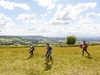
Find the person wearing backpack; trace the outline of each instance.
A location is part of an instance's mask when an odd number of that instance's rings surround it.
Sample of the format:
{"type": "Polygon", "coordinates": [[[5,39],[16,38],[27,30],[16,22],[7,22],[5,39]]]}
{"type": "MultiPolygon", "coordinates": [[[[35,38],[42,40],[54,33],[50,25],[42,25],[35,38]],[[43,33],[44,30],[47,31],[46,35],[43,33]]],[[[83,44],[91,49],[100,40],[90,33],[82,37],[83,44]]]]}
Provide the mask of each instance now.
{"type": "Polygon", "coordinates": [[[83,49],[82,52],[82,56],[84,56],[84,50],[88,55],[89,56],[90,56],[89,52],[87,50],[88,45],[87,45],[85,41],[83,41],[82,48],[83,49]]]}
{"type": "Polygon", "coordinates": [[[30,55],[33,56],[35,54],[33,52],[35,48],[34,47],[32,44],[30,47],[30,55]]]}
{"type": "Polygon", "coordinates": [[[46,50],[47,48],[46,56],[46,60],[45,58],[47,64],[48,63],[50,58],[51,63],[53,63],[51,54],[52,52],[52,47],[50,47],[49,43],[46,43],[46,50]]]}

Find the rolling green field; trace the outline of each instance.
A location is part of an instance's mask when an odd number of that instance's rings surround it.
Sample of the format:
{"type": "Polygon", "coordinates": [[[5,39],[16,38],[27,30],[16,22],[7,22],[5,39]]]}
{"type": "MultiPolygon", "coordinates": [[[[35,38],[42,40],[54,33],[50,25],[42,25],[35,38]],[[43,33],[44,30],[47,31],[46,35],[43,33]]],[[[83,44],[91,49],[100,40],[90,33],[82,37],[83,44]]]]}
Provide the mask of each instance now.
{"type": "Polygon", "coordinates": [[[29,55],[30,55],[29,52],[29,48],[0,48],[0,75],[100,75],[100,46],[89,46],[88,49],[88,51],[91,55],[89,58],[85,52],[85,55],[83,56],[81,56],[81,48],[77,47],[53,47],[53,54],[52,52],[53,60],[53,64],[45,64],[45,59],[46,47],[35,47],[34,55],[33,57],[28,59],[29,55]]]}

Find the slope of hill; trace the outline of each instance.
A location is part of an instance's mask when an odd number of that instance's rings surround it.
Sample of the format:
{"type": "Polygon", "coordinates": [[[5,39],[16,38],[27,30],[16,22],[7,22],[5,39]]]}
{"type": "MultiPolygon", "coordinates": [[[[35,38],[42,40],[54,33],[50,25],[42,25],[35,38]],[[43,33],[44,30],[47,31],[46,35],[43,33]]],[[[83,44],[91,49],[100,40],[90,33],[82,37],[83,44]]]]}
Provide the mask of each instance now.
{"type": "MultiPolygon", "coordinates": [[[[23,45],[36,44],[46,44],[44,43],[48,42],[53,45],[59,45],[67,43],[66,42],[66,37],[50,37],[36,36],[0,36],[0,45],[23,45]]],[[[100,42],[100,37],[77,37],[77,41],[83,41],[84,40],[91,43],[94,42],[92,43],[100,42]]]]}

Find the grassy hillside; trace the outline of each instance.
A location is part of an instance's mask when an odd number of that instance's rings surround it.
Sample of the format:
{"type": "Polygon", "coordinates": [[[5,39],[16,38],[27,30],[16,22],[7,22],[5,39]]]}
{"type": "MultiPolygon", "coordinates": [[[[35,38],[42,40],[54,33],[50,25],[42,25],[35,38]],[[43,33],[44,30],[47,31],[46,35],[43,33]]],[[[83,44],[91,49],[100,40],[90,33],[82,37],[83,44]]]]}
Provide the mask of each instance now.
{"type": "Polygon", "coordinates": [[[53,54],[52,52],[53,60],[53,64],[50,64],[50,62],[47,66],[45,63],[45,56],[46,48],[44,47],[35,47],[35,49],[34,54],[35,54],[32,58],[28,59],[29,55],[29,53],[28,48],[1,48],[0,51],[0,75],[100,75],[100,46],[90,46],[89,45],[88,50],[91,55],[89,58],[85,52],[85,55],[83,56],[81,56],[81,49],[78,47],[53,47],[53,54]]]}

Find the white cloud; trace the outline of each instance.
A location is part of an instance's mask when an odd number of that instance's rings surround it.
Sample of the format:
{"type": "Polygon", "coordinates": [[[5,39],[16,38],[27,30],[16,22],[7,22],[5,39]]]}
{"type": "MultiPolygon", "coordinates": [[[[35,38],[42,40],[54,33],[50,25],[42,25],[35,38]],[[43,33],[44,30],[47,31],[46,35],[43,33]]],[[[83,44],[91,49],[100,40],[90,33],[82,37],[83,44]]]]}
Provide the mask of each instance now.
{"type": "Polygon", "coordinates": [[[55,2],[59,0],[36,0],[34,1],[38,1],[38,3],[40,6],[47,7],[47,10],[50,10],[55,7],[55,2]]]}
{"type": "Polygon", "coordinates": [[[100,33],[100,29],[99,31],[100,25],[100,24],[86,24],[82,25],[79,25],[75,26],[73,30],[74,30],[73,34],[75,31],[76,30],[76,34],[83,35],[81,34],[86,35],[94,35],[92,36],[99,35],[100,33]],[[77,30],[75,29],[76,27],[77,29],[77,30]]]}
{"type": "Polygon", "coordinates": [[[100,18],[100,14],[96,14],[98,15],[96,16],[100,18]]]}
{"type": "Polygon", "coordinates": [[[42,17],[46,17],[48,13],[49,14],[52,12],[48,11],[44,14],[39,15],[42,17]]]}
{"type": "Polygon", "coordinates": [[[27,4],[23,3],[23,4],[12,2],[8,1],[0,0],[0,6],[4,7],[5,9],[14,10],[15,7],[19,7],[25,10],[30,10],[30,8],[27,4]]]}
{"type": "Polygon", "coordinates": [[[57,7],[57,10],[61,10],[63,7],[62,3],[61,5],[60,3],[57,7]]]}
{"type": "Polygon", "coordinates": [[[56,25],[50,25],[52,26],[48,25],[43,25],[45,26],[41,25],[33,25],[32,27],[25,29],[9,29],[11,28],[2,31],[2,34],[6,35],[4,34],[13,35],[37,35],[46,36],[50,36],[55,37],[56,36],[61,37],[65,37],[69,35],[81,36],[80,35],[82,36],[87,35],[91,36],[89,35],[95,36],[100,34],[100,24],[85,24],[83,25],[76,25],[68,27],[64,26],[66,25],[61,26],[60,24],[60,26],[56,25]]]}
{"type": "Polygon", "coordinates": [[[57,25],[53,26],[54,25],[50,26],[49,25],[42,27],[44,26],[40,25],[34,26],[28,29],[27,28],[27,33],[36,35],[39,34],[37,35],[50,36],[57,36],[61,37],[64,36],[64,37],[68,35],[78,35],[76,36],[80,35],[84,35],[82,36],[87,35],[95,35],[93,36],[98,35],[100,34],[100,24],[83,24],[85,25],[80,26],[82,25],[77,25],[68,27],[60,26],[57,25]]]}
{"type": "Polygon", "coordinates": [[[48,21],[43,23],[46,25],[48,25],[52,24],[51,21],[48,21]]]}
{"type": "Polygon", "coordinates": [[[86,13],[88,14],[84,17],[86,18],[82,18],[79,20],[79,24],[83,24],[92,23],[93,22],[93,18],[92,20],[93,16],[97,15],[94,13],[86,13]]]}
{"type": "Polygon", "coordinates": [[[23,3],[24,4],[15,3],[14,7],[19,7],[25,10],[30,10],[30,8],[27,4],[23,3]]]}
{"type": "Polygon", "coordinates": [[[12,18],[10,18],[5,15],[1,13],[0,16],[0,28],[10,27],[8,26],[14,25],[14,24],[11,19],[12,18]]]}
{"type": "Polygon", "coordinates": [[[34,14],[21,14],[18,16],[19,17],[15,19],[20,20],[24,20],[22,21],[27,23],[30,22],[35,22],[36,20],[36,16],[38,15],[34,14]]]}
{"type": "Polygon", "coordinates": [[[46,16],[46,14],[42,14],[39,16],[44,17],[46,16]]]}
{"type": "Polygon", "coordinates": [[[40,20],[36,21],[38,22],[42,22],[44,20],[42,19],[40,20]]]}
{"type": "Polygon", "coordinates": [[[87,13],[86,18],[91,18],[97,14],[94,13],[87,13]]]}
{"type": "MultiPolygon", "coordinates": [[[[90,8],[94,8],[95,7],[97,3],[96,2],[92,3],[93,2],[89,3],[80,4],[82,3],[80,3],[75,6],[69,5],[67,5],[65,9],[64,7],[61,12],[61,10],[59,10],[55,13],[54,17],[50,22],[53,24],[57,24],[55,25],[60,24],[62,24],[60,25],[65,24],[70,24],[74,23],[74,20],[76,20],[80,18],[81,11],[82,12],[83,12],[88,9],[90,8]]],[[[90,19],[89,18],[89,20],[90,20],[90,19]]]]}
{"type": "Polygon", "coordinates": [[[47,26],[37,25],[32,27],[28,29],[27,28],[27,32],[31,34],[36,35],[49,36],[55,36],[57,34],[58,35],[63,33],[60,31],[64,29],[57,26],[52,26],[46,25],[47,26]]]}
{"type": "Polygon", "coordinates": [[[52,12],[48,11],[45,13],[49,14],[52,12]]]}
{"type": "MultiPolygon", "coordinates": [[[[32,10],[30,10],[30,13],[34,12],[35,10],[35,13],[38,13],[39,16],[37,16],[37,14],[28,14],[28,11],[27,14],[20,14],[15,12],[16,16],[17,14],[18,16],[14,22],[16,25],[11,27],[11,25],[15,25],[14,24],[12,21],[10,17],[14,17],[14,16],[8,13],[7,14],[10,18],[3,14],[0,14],[0,31],[2,31],[2,34],[5,35],[34,35],[49,36],[53,36],[66,37],[68,35],[99,35],[100,33],[100,28],[99,19],[95,17],[97,17],[97,15],[100,19],[100,13],[96,14],[97,13],[94,9],[97,3],[96,2],[84,3],[79,3],[76,5],[67,4],[65,8],[63,7],[63,3],[58,5],[57,7],[57,11],[53,10],[51,11],[51,9],[52,9],[56,6],[55,2],[59,0],[34,0],[37,1],[39,5],[47,8],[47,10],[50,10],[50,11],[46,11],[45,13],[41,13],[41,14],[34,9],[34,11],[32,10]],[[16,20],[21,20],[26,23],[21,23],[21,22],[16,23],[17,22],[16,20]],[[91,12],[92,8],[94,10],[93,14],[92,12],[88,13],[88,8],[91,12]],[[32,27],[29,27],[28,24],[31,24],[32,27]],[[48,21],[47,21],[50,17],[52,19],[48,21]],[[35,24],[34,24],[30,22],[35,22],[35,24]],[[43,24],[44,21],[44,26],[43,24]],[[92,24],[95,23],[97,24],[92,24]],[[36,25],[39,24],[41,25],[36,25]],[[24,26],[22,25],[24,24],[24,26]],[[41,18],[42,17],[44,18],[41,18]],[[97,22],[94,22],[95,21],[97,22]]],[[[27,4],[23,3],[23,4],[11,2],[9,1],[0,0],[0,6],[4,7],[5,9],[14,10],[16,6],[17,7],[27,10],[31,9],[30,8],[27,4]]],[[[2,9],[1,11],[3,12],[2,9]]],[[[32,6],[31,4],[30,6],[32,6]]],[[[41,9],[40,10],[41,12],[41,9]]]]}
{"type": "Polygon", "coordinates": [[[86,19],[81,19],[79,22],[79,24],[84,24],[91,23],[93,20],[90,18],[84,18],[86,19]]]}

